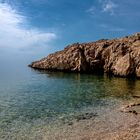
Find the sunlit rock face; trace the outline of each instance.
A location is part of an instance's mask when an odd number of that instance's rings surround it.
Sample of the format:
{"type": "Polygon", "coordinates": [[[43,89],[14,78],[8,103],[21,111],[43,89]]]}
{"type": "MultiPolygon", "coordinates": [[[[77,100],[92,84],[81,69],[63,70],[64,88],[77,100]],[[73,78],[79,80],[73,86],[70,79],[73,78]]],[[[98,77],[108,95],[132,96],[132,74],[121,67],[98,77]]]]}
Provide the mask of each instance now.
{"type": "Polygon", "coordinates": [[[34,62],[30,65],[32,68],[39,69],[50,70],[65,71],[78,72],[103,73],[107,73],[112,75],[125,77],[132,76],[140,77],[140,33],[138,33],[131,36],[127,36],[123,38],[117,39],[108,40],[104,39],[94,42],[86,43],[80,43],[82,44],[77,43],[67,46],[64,50],[48,55],[47,57],[35,62],[34,62]]]}

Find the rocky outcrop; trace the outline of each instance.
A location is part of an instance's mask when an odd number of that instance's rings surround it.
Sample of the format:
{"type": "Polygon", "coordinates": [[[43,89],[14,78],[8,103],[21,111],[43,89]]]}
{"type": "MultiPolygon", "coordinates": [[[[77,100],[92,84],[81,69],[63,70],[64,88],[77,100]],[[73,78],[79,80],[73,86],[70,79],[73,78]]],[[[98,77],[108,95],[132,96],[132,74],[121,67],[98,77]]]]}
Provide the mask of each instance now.
{"type": "Polygon", "coordinates": [[[131,36],[127,36],[123,38],[117,39],[107,40],[103,39],[95,42],[85,43],[80,43],[82,44],[76,43],[68,46],[62,51],[57,52],[53,54],[48,55],[47,57],[35,62],[34,62],[30,65],[32,68],[39,69],[50,70],[65,71],[80,72],[101,73],[105,73],[112,74],[112,75],[125,77],[132,76],[140,77],[140,33],[138,33],[131,36]]]}

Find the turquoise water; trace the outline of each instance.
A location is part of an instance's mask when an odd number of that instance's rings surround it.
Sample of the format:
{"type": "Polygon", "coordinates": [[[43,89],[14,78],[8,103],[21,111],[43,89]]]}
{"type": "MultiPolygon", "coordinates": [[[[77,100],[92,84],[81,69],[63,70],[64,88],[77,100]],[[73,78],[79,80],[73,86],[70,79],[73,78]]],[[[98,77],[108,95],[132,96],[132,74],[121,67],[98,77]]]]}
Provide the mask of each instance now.
{"type": "Polygon", "coordinates": [[[90,107],[95,108],[108,106],[112,106],[113,104],[117,104],[117,101],[124,100],[131,98],[133,94],[139,94],[140,88],[140,80],[130,79],[116,78],[104,76],[99,76],[83,74],[70,73],[54,72],[36,71],[29,68],[22,69],[23,72],[17,72],[11,73],[4,75],[1,71],[0,88],[0,140],[6,140],[35,139],[42,139],[43,127],[49,125],[59,119],[63,116],[68,116],[71,114],[75,114],[79,112],[83,109],[90,107]]]}

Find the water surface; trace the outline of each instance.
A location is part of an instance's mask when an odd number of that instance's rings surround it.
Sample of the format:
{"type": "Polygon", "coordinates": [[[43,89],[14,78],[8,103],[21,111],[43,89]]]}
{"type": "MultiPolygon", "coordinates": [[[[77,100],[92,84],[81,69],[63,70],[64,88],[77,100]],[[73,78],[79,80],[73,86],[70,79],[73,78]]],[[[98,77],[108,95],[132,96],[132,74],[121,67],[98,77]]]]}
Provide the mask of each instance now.
{"type": "Polygon", "coordinates": [[[50,126],[50,124],[60,120],[63,117],[68,118],[66,117],[77,115],[75,114],[80,113],[90,107],[92,107],[92,109],[97,111],[97,108],[106,107],[111,107],[116,104],[120,101],[124,100],[128,100],[135,94],[139,94],[140,88],[140,81],[133,79],[118,78],[103,76],[96,76],[94,75],[70,73],[54,72],[36,71],[26,67],[27,68],[22,69],[22,73],[15,72],[4,75],[1,71],[0,88],[0,140],[9,140],[32,139],[42,139],[43,131],[43,127],[50,126]]]}

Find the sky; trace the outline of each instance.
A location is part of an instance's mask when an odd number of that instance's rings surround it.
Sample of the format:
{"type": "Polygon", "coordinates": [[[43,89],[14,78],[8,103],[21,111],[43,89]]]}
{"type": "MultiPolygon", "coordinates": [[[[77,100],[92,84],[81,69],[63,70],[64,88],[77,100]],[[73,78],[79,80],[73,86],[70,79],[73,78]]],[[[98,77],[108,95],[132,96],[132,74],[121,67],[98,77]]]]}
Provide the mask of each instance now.
{"type": "Polygon", "coordinates": [[[28,63],[33,60],[41,58],[49,54],[58,50],[62,50],[66,46],[73,43],[78,42],[88,42],[93,41],[104,38],[105,39],[117,38],[138,32],[140,32],[140,0],[0,0],[0,63],[7,62],[23,59],[22,60],[28,59],[28,63]]]}

